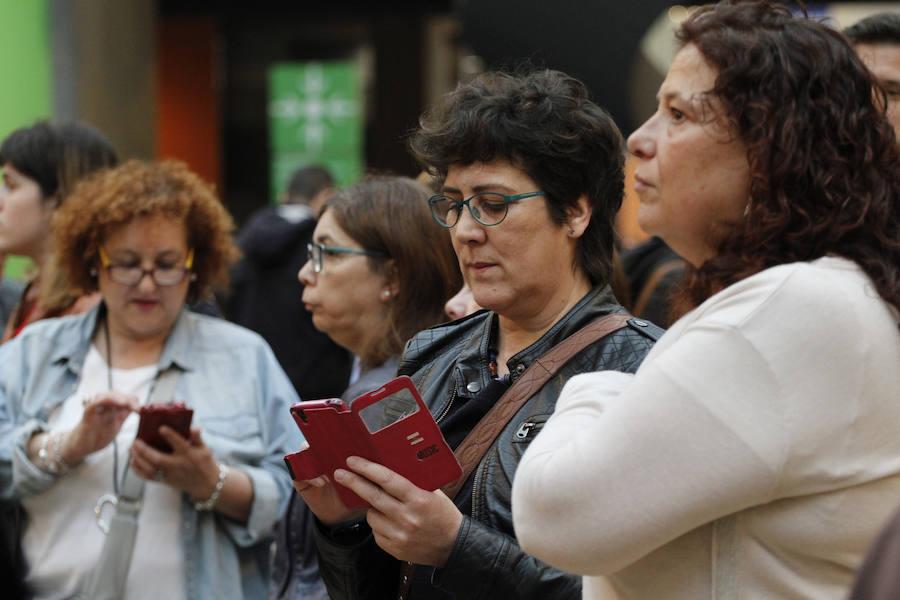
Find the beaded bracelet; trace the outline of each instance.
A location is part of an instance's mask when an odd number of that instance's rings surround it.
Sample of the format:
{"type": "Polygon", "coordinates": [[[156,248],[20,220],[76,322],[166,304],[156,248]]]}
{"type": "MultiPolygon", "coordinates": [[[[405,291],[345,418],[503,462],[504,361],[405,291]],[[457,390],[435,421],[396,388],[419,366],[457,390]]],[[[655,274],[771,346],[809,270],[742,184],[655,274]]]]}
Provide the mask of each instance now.
{"type": "Polygon", "coordinates": [[[198,501],[193,504],[196,511],[208,511],[213,509],[217,502],[224,486],[228,471],[228,466],[222,463],[218,463],[219,475],[215,488],[210,497],[204,501],[198,501]]]}

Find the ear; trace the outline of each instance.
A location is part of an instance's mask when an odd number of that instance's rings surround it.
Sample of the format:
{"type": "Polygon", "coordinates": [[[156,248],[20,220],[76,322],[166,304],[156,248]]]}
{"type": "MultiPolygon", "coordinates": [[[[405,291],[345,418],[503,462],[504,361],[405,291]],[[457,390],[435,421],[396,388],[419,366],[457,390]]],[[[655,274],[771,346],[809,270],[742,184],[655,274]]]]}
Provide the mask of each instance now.
{"type": "Polygon", "coordinates": [[[380,299],[384,302],[391,302],[399,295],[399,273],[396,264],[393,259],[389,259],[387,267],[387,273],[385,276],[385,284],[382,290],[380,299]]]}
{"type": "Polygon", "coordinates": [[[566,208],[567,218],[566,226],[568,235],[573,238],[581,237],[589,224],[592,214],[592,208],[586,194],[582,194],[577,200],[574,206],[570,206],[566,208]]]}
{"type": "Polygon", "coordinates": [[[43,198],[43,206],[48,216],[52,214],[60,205],[60,199],[59,192],[55,192],[50,195],[43,198]]]}

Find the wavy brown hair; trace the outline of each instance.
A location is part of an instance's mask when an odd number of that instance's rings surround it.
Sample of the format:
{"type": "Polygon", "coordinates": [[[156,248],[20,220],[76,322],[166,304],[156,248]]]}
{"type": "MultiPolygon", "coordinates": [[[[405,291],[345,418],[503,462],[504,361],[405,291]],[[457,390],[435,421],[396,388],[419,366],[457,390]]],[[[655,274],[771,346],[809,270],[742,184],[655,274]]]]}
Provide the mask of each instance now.
{"type": "Polygon", "coordinates": [[[727,2],[698,8],[676,33],[681,45],[694,44],[718,74],[713,88],[707,93],[721,101],[732,132],[747,146],[751,179],[747,212],[742,224],[722,241],[715,256],[697,268],[691,267],[675,302],[675,314],[681,314],[725,287],[771,266],[798,261],[810,261],[832,253],[856,262],[872,280],[880,296],[900,309],[900,236],[898,204],[900,173],[894,132],[885,114],[886,101],[875,81],[842,34],[803,15],[795,17],[787,7],[771,2],[727,2]]]}
{"type": "Polygon", "coordinates": [[[94,273],[100,264],[98,249],[110,232],[138,218],[161,215],[184,222],[187,230],[188,246],[194,249],[193,272],[196,276],[189,289],[187,302],[195,302],[209,294],[213,286],[225,288],[228,281],[228,269],[238,258],[239,252],[232,239],[233,220],[216,196],[212,187],[179,162],[169,161],[159,163],[130,160],[115,168],[99,172],[79,182],[65,203],[53,215],[52,226],[54,238],[53,259],[56,268],[67,277],[73,287],[89,292],[97,289],[97,279],[94,273]]]}
{"type": "Polygon", "coordinates": [[[398,283],[398,292],[390,307],[390,316],[383,322],[383,334],[376,337],[376,344],[362,353],[361,358],[365,364],[372,366],[380,364],[390,357],[400,355],[407,340],[420,331],[445,320],[444,303],[462,287],[462,278],[447,230],[438,225],[431,216],[427,201],[432,192],[421,184],[407,178],[386,176],[371,176],[362,182],[338,191],[325,203],[322,213],[330,212],[340,227],[365,250],[375,252],[393,259],[390,263],[379,257],[367,257],[369,268],[390,278],[392,269],[398,283]]]}

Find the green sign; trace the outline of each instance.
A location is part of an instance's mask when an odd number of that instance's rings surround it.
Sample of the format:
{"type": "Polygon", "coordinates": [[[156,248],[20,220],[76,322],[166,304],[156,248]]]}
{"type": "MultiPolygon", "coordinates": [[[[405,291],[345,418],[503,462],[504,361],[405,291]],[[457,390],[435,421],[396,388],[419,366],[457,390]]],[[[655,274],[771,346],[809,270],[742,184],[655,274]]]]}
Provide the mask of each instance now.
{"type": "MultiPolygon", "coordinates": [[[[52,57],[48,0],[33,0],[25,2],[18,0],[0,0],[0,11],[3,15],[4,34],[0,39],[0,52],[9,59],[0,62],[0,80],[16,83],[6,85],[0,97],[0,141],[17,128],[32,125],[38,118],[49,118],[52,108],[52,57]]],[[[24,279],[32,263],[29,258],[17,256],[7,256],[5,263],[0,255],[0,270],[5,278],[24,279]]]]}
{"type": "Polygon", "coordinates": [[[329,169],[340,186],[354,183],[362,172],[363,127],[361,98],[357,64],[351,61],[320,61],[312,62],[274,64],[268,71],[269,99],[268,107],[271,166],[271,195],[273,202],[284,189],[291,174],[296,168],[309,164],[320,164],[329,169]]]}

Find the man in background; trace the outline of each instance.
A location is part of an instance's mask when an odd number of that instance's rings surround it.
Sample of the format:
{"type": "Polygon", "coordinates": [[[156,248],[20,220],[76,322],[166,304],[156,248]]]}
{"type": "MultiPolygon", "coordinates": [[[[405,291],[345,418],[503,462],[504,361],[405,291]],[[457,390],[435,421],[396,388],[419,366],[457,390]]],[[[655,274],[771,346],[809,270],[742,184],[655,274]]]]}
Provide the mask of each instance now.
{"type": "Polygon", "coordinates": [[[887,94],[888,106],[887,114],[900,141],[900,13],[890,13],[884,12],[865,18],[848,28],[844,32],[854,45],[864,64],[872,71],[887,94]]]}
{"type": "Polygon", "coordinates": [[[299,168],[292,175],[279,205],[264,207],[253,214],[237,236],[237,242],[244,256],[233,271],[231,291],[224,304],[227,319],[260,333],[267,340],[302,400],[338,397],[347,386],[352,364],[352,356],[315,328],[301,301],[303,286],[298,279],[298,272],[307,259],[307,244],[311,241],[319,211],[333,190],[334,182],[328,171],[320,166],[312,165],[299,168]]]}

